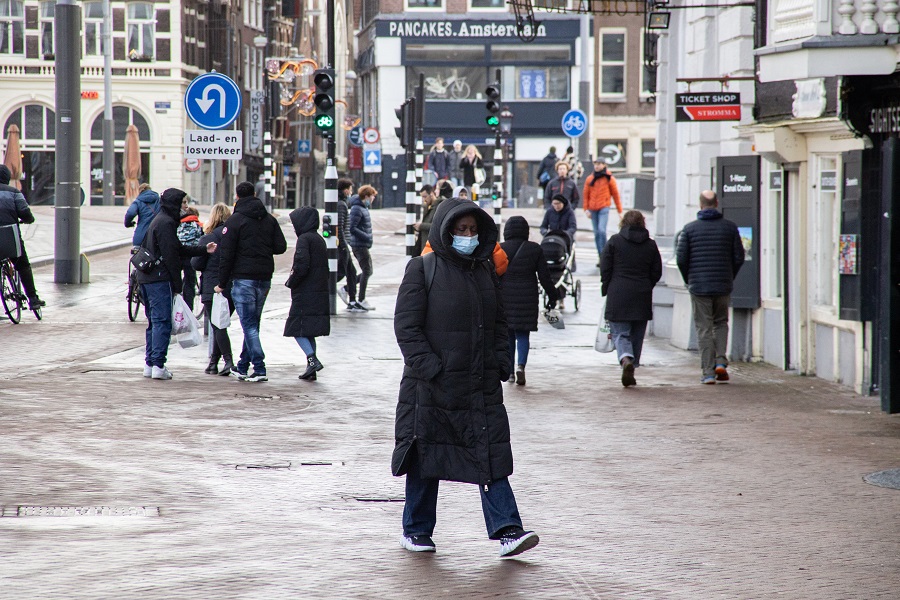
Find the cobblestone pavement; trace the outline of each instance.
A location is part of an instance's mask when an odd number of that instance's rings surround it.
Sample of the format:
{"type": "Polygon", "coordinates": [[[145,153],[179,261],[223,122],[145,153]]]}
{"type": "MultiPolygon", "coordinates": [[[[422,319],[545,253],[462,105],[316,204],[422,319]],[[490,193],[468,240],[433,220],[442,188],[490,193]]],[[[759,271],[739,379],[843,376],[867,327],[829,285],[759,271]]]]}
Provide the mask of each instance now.
{"type": "MultiPolygon", "coordinates": [[[[55,286],[51,266],[37,270],[42,293],[49,303],[43,323],[27,315],[18,327],[0,320],[0,598],[23,599],[518,598],[729,598],[874,599],[900,596],[900,491],[870,486],[861,479],[870,472],[900,467],[900,419],[882,414],[875,400],[823,382],[752,364],[733,364],[731,385],[700,386],[697,356],[650,339],[636,389],[622,389],[614,358],[591,350],[599,303],[599,281],[588,252],[581,262],[585,306],[578,314],[567,308],[565,331],[543,327],[532,339],[527,386],[505,385],[517,466],[511,480],[525,524],[541,533],[541,545],[516,560],[499,560],[497,543],[486,539],[476,488],[466,484],[442,484],[435,555],[413,555],[398,547],[404,481],[390,476],[394,408],[402,362],[392,334],[391,309],[405,262],[401,236],[391,235],[400,215],[380,218],[371,300],[378,310],[364,315],[339,314],[319,351],[326,368],[317,383],[297,381],[303,357],[293,341],[280,336],[290,297],[282,285],[290,256],[281,257],[262,328],[271,382],[252,384],[204,375],[205,349],[170,348],[171,382],[142,379],[143,324],[127,322],[124,301],[126,249],[94,257],[90,286],[55,286]],[[75,507],[139,508],[140,515],[76,515],[75,507]]],[[[240,327],[232,326],[232,341],[240,344],[240,327]]]]}

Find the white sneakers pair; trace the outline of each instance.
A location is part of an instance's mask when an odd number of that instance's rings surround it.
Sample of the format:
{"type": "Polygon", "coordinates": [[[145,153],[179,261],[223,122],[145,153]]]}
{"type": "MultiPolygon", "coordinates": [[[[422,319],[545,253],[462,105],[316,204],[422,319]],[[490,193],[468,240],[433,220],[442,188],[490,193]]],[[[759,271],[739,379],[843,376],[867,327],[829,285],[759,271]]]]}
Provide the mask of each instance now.
{"type": "Polygon", "coordinates": [[[165,367],[159,368],[161,367],[145,365],[143,375],[146,378],[150,378],[160,380],[172,380],[172,373],[165,367]]]}

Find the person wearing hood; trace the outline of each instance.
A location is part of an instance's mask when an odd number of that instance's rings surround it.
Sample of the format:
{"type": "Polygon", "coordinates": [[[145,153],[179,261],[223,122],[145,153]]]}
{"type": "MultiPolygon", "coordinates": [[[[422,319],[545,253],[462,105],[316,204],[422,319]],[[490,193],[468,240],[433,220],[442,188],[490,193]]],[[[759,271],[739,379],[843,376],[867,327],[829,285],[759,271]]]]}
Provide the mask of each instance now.
{"type": "Polygon", "coordinates": [[[539,303],[538,284],[542,287],[547,295],[550,308],[554,307],[558,299],[558,291],[553,281],[543,252],[539,244],[529,241],[529,225],[525,218],[520,216],[512,216],[504,226],[504,242],[500,245],[509,258],[509,265],[506,272],[501,278],[501,294],[506,312],[509,338],[510,365],[515,365],[514,380],[517,385],[526,385],[525,368],[529,352],[530,332],[538,330],[539,303]],[[514,359],[518,348],[518,362],[514,359]]]}
{"type": "Polygon", "coordinates": [[[152,220],[160,210],[160,198],[159,194],[151,189],[149,184],[144,183],[139,186],[139,194],[126,211],[124,224],[126,228],[136,227],[133,235],[132,242],[134,247],[140,246],[152,220]],[[138,221],[135,225],[135,219],[138,221]]]}
{"type": "Polygon", "coordinates": [[[269,213],[261,200],[254,196],[254,185],[249,182],[242,182],[236,186],[237,199],[232,216],[224,224],[220,248],[219,282],[213,291],[222,292],[230,287],[233,300],[244,335],[242,351],[233,371],[240,381],[260,382],[268,380],[265,363],[265,356],[260,339],[260,325],[261,317],[275,268],[274,255],[284,253],[288,246],[277,219],[269,213]],[[252,374],[247,375],[251,362],[254,370],[252,374]]]}
{"type": "Polygon", "coordinates": [[[500,540],[500,556],[514,556],[537,545],[538,535],[524,529],[508,479],[513,471],[509,424],[503,401],[502,381],[509,379],[511,369],[507,324],[497,278],[489,261],[498,239],[498,230],[491,216],[470,201],[447,199],[437,209],[428,239],[434,254],[410,259],[398,292],[393,327],[404,361],[395,422],[395,446],[392,458],[392,474],[407,477],[401,546],[413,552],[435,552],[434,534],[438,492],[440,480],[478,484],[489,539],[500,540]]]}
{"type": "Polygon", "coordinates": [[[469,191],[465,186],[456,186],[453,190],[452,197],[464,200],[470,200],[469,191]]]}
{"type": "Polygon", "coordinates": [[[636,210],[629,210],[620,221],[620,232],[613,235],[605,246],[600,259],[601,285],[601,294],[606,297],[604,317],[609,324],[610,331],[622,370],[622,384],[626,387],[636,385],[634,373],[640,362],[641,352],[648,321],[652,319],[652,296],[654,287],[662,276],[662,260],[656,243],[649,235],[643,214],[636,210]]]}
{"type": "Polygon", "coordinates": [[[553,174],[559,159],[556,154],[556,148],[551,146],[547,155],[541,161],[537,174],[538,183],[541,188],[542,192],[544,192],[548,184],[553,177],[553,174]]]}
{"type": "Polygon", "coordinates": [[[564,195],[558,195],[553,198],[550,206],[546,211],[540,227],[540,234],[545,235],[550,231],[565,231],[569,236],[572,241],[574,241],[577,230],[576,216],[564,195]]]}
{"type": "Polygon", "coordinates": [[[366,301],[367,284],[373,273],[373,264],[370,250],[373,245],[373,234],[370,211],[370,207],[378,192],[370,185],[363,185],[358,190],[358,194],[349,200],[349,218],[348,222],[349,244],[360,268],[357,299],[358,305],[366,311],[375,310],[373,306],[366,301]]]}
{"type": "Polygon", "coordinates": [[[694,323],[696,328],[702,371],[701,384],[726,383],[729,379],[725,353],[727,348],[729,308],[734,279],[745,261],[745,252],[737,226],[732,221],[725,219],[718,209],[718,200],[714,191],[706,190],[700,194],[700,210],[697,214],[697,220],[687,224],[676,238],[676,259],[677,265],[691,296],[694,323]]]}
{"type": "MultiPolygon", "coordinates": [[[[10,185],[11,173],[6,165],[0,164],[0,226],[8,226],[13,225],[18,228],[19,223],[29,224],[34,223],[35,219],[25,198],[21,191],[10,185]]],[[[32,310],[45,306],[46,302],[40,299],[36,290],[32,268],[26,252],[24,241],[19,234],[19,256],[11,259],[16,270],[20,276],[32,310]]]]}
{"type": "Polygon", "coordinates": [[[317,372],[325,368],[316,355],[316,337],[328,336],[330,332],[329,270],[326,244],[318,231],[320,221],[318,211],[310,206],[293,210],[289,215],[297,237],[297,242],[291,272],[285,284],[291,291],[291,304],[283,335],[294,338],[307,357],[307,368],[298,378],[304,380],[317,380],[317,372]]]}
{"type": "Polygon", "coordinates": [[[173,296],[182,289],[182,263],[185,258],[214,252],[217,246],[213,241],[205,246],[185,246],[180,243],[177,234],[181,205],[186,193],[180,189],[170,188],[162,193],[159,213],[153,218],[140,245],[159,261],[150,272],[137,271],[137,280],[141,287],[142,297],[148,322],[145,337],[145,360],[144,377],[168,381],[173,376],[165,366],[172,327],[173,296]]]}
{"type": "MultiPolygon", "coordinates": [[[[199,219],[199,210],[189,205],[187,196],[183,201],[180,213],[181,218],[177,231],[178,240],[185,246],[198,246],[200,238],[204,235],[203,224],[199,219]]],[[[182,264],[183,276],[183,285],[182,294],[185,301],[193,312],[194,306],[194,301],[197,289],[197,274],[191,263],[191,259],[185,259],[182,264]]]]}
{"type": "Polygon", "coordinates": [[[421,255],[423,247],[428,237],[436,209],[445,198],[436,195],[435,189],[430,185],[423,185],[419,192],[422,200],[423,212],[421,221],[413,226],[417,230],[416,243],[413,250],[413,256],[417,256],[421,255]]]}
{"type": "Polygon", "coordinates": [[[591,221],[594,233],[595,243],[599,259],[607,240],[607,229],[611,199],[615,202],[618,213],[621,219],[623,211],[616,179],[609,173],[607,165],[603,159],[595,159],[593,163],[594,172],[585,179],[583,192],[585,214],[591,221]]]}

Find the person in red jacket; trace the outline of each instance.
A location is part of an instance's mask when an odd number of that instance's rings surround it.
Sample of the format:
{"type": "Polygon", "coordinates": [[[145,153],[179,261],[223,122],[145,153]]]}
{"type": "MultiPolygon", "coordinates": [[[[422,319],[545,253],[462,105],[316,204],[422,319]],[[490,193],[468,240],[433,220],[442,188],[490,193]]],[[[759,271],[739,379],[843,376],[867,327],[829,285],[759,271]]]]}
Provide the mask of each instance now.
{"type": "Polygon", "coordinates": [[[598,253],[598,269],[600,265],[599,260],[607,240],[606,232],[611,201],[614,200],[620,219],[623,213],[619,192],[616,179],[609,173],[606,162],[598,158],[593,161],[594,172],[586,178],[584,185],[583,192],[585,214],[591,219],[595,239],[595,243],[598,253]]]}

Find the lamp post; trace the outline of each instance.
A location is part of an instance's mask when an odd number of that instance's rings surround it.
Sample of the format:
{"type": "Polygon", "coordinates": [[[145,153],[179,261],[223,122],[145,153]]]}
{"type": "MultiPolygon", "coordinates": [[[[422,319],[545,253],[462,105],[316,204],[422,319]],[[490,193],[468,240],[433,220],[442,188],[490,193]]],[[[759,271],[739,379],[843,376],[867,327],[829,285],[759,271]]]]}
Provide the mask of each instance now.
{"type": "MultiPolygon", "coordinates": [[[[509,192],[512,188],[511,150],[512,145],[511,138],[511,130],[514,113],[510,111],[508,106],[504,106],[499,114],[499,128],[502,135],[506,137],[506,144],[507,158],[504,171],[506,181],[503,189],[506,190],[506,197],[509,197],[509,192]]],[[[503,201],[502,193],[499,202],[502,207],[503,201]]]]}
{"type": "MultiPolygon", "coordinates": [[[[272,85],[277,85],[266,78],[264,86],[265,125],[263,135],[263,161],[265,178],[264,183],[265,194],[264,203],[271,212],[273,190],[273,168],[272,145],[272,124],[274,115],[273,102],[277,95],[273,93],[272,85]]],[[[265,55],[269,40],[267,36],[261,35],[253,38],[253,43],[255,48],[263,50],[265,55]]],[[[270,59],[266,57],[265,63],[267,66],[270,59]]],[[[268,25],[267,31],[272,28],[268,25]]]]}

